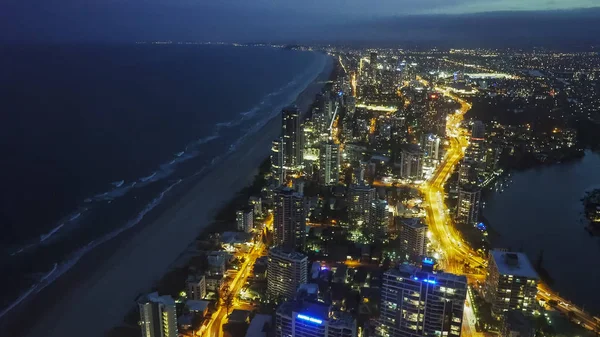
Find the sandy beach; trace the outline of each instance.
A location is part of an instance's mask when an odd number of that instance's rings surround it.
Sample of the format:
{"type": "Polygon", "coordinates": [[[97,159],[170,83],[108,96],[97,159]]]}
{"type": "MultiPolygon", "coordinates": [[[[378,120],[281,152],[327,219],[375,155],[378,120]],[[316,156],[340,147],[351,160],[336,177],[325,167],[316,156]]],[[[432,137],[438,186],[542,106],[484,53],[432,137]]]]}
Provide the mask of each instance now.
{"type": "MultiPolygon", "coordinates": [[[[74,268],[5,318],[2,335],[44,337],[84,336],[89,337],[102,336],[113,327],[120,324],[139,294],[146,292],[168,271],[170,266],[186,248],[211,222],[219,208],[229,201],[236,192],[251,182],[258,166],[269,155],[271,141],[280,133],[280,119],[274,118],[230,156],[192,186],[180,190],[176,200],[171,200],[150,213],[139,226],[106,243],[84,257],[74,268]]],[[[304,112],[330,75],[331,62],[328,63],[323,72],[295,101],[304,112]]]]}

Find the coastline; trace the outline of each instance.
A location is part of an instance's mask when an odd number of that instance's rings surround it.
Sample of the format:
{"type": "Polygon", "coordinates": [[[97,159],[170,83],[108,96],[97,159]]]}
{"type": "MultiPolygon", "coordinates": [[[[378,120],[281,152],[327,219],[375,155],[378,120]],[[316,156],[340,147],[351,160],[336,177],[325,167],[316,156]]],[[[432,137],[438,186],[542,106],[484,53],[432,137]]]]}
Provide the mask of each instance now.
{"type": "MultiPolygon", "coordinates": [[[[79,334],[102,336],[109,330],[120,323],[129,311],[138,295],[149,290],[166,273],[181,254],[212,222],[217,211],[226,204],[241,188],[251,183],[259,166],[270,151],[270,143],[279,133],[280,123],[278,118],[273,118],[257,132],[249,137],[238,149],[203,176],[178,185],[165,197],[165,201],[147,214],[140,224],[96,248],[80,260],[78,264],[38,294],[5,316],[0,323],[0,329],[13,336],[68,336],[79,334]],[[34,317],[34,323],[28,322],[34,317]]],[[[333,60],[329,57],[325,63],[325,67],[294,101],[304,111],[313,101],[314,95],[320,91],[332,71],[333,60]]]]}

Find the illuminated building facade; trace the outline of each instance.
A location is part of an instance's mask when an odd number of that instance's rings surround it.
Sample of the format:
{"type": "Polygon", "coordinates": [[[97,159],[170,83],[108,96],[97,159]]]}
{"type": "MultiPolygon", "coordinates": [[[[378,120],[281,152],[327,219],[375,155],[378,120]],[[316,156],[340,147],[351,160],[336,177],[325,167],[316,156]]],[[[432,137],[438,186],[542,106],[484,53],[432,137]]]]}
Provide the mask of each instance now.
{"type": "Polygon", "coordinates": [[[301,115],[300,111],[296,106],[284,108],[282,111],[282,128],[283,150],[284,166],[288,168],[294,168],[302,164],[302,154],[303,150],[302,143],[301,120],[300,121],[301,115]]]}
{"type": "Polygon", "coordinates": [[[400,178],[406,179],[419,180],[423,178],[423,154],[417,145],[409,145],[404,147],[401,151],[401,155],[400,178]]]}
{"type": "Polygon", "coordinates": [[[402,219],[401,222],[400,238],[401,246],[401,250],[405,255],[406,258],[411,262],[416,262],[421,261],[424,256],[426,256],[427,240],[427,233],[428,227],[418,218],[410,218],[408,219],[402,219]]]}
{"type": "Polygon", "coordinates": [[[423,263],[423,270],[406,263],[385,273],[382,286],[379,323],[376,332],[379,337],[443,336],[460,336],[462,324],[464,303],[466,298],[467,288],[467,282],[466,277],[445,273],[432,273],[433,261],[425,259],[423,263]]]}
{"type": "Polygon", "coordinates": [[[294,298],[298,288],[303,284],[307,283],[308,259],[306,255],[296,252],[290,252],[280,247],[276,247],[269,250],[267,270],[267,294],[269,299],[276,300],[281,299],[290,300],[294,298]]]}
{"type": "Polygon", "coordinates": [[[455,216],[456,222],[463,224],[468,224],[473,226],[477,225],[479,221],[479,217],[481,196],[481,189],[474,185],[468,185],[466,186],[460,186],[458,193],[458,199],[456,217],[455,216]]]}
{"type": "Polygon", "coordinates": [[[306,233],[306,210],[303,195],[289,187],[281,186],[275,190],[274,201],[274,220],[273,224],[274,228],[274,244],[285,248],[291,251],[296,250],[301,252],[304,248],[306,233]]]}
{"type": "Polygon", "coordinates": [[[366,223],[369,219],[369,212],[371,207],[371,203],[375,200],[376,194],[375,188],[362,184],[350,186],[348,193],[348,206],[350,222],[355,225],[360,225],[366,223]]]}
{"type": "Polygon", "coordinates": [[[277,186],[281,185],[285,183],[284,153],[284,145],[283,138],[279,138],[272,141],[271,158],[271,173],[275,182],[277,186]]]}
{"type": "Polygon", "coordinates": [[[275,332],[275,337],[357,337],[357,332],[356,321],[348,313],[333,312],[330,306],[321,302],[303,301],[289,301],[281,304],[276,311],[275,332]]]}
{"type": "Polygon", "coordinates": [[[320,152],[320,163],[319,176],[320,180],[323,185],[337,185],[339,181],[340,165],[340,154],[339,145],[329,141],[321,145],[320,152]]]}
{"type": "Polygon", "coordinates": [[[484,293],[485,299],[492,304],[492,310],[493,314],[499,316],[510,310],[517,310],[521,311],[525,314],[531,314],[536,303],[537,287],[539,276],[524,253],[506,252],[499,250],[492,250],[489,254],[488,274],[485,282],[484,293]]]}
{"type": "Polygon", "coordinates": [[[142,333],[142,337],[178,337],[176,303],[170,295],[160,296],[155,292],[142,297],[138,301],[138,305],[140,316],[140,325],[142,333]]]}
{"type": "Polygon", "coordinates": [[[385,239],[388,231],[389,223],[389,218],[388,205],[387,201],[383,200],[375,200],[371,202],[369,214],[368,235],[372,240],[377,241],[381,241],[385,239]]]}
{"type": "Polygon", "coordinates": [[[253,227],[253,222],[254,218],[253,209],[248,207],[247,209],[242,210],[238,210],[236,213],[236,219],[237,227],[238,231],[242,231],[248,233],[252,231],[253,227]]]}

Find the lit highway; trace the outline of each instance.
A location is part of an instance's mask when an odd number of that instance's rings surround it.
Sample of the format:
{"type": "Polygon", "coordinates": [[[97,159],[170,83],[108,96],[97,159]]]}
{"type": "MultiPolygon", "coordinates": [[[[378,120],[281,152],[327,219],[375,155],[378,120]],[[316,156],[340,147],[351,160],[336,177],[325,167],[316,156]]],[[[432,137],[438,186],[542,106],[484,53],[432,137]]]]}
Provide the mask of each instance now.
{"type": "MultiPolygon", "coordinates": [[[[248,252],[244,255],[245,261],[242,265],[234,278],[229,285],[230,292],[234,295],[233,305],[231,306],[230,310],[237,309],[248,309],[248,306],[238,300],[238,295],[245,284],[251,270],[257,259],[265,254],[265,248],[261,240],[258,240],[257,244],[248,252]]],[[[206,337],[223,337],[223,325],[227,323],[227,309],[222,298],[219,308],[211,317],[205,328],[197,333],[198,336],[202,336],[203,332],[207,332],[206,337]]],[[[266,219],[265,226],[267,228],[272,228],[273,216],[269,214],[266,219]]]]}
{"type": "MultiPolygon", "coordinates": [[[[464,155],[464,150],[468,144],[465,130],[460,127],[464,113],[471,108],[471,104],[441,88],[435,89],[461,103],[461,109],[455,114],[449,117],[447,125],[447,134],[450,138],[450,145],[443,160],[430,179],[420,187],[424,195],[429,229],[433,237],[433,242],[441,250],[440,265],[446,271],[457,274],[465,274],[462,267],[465,262],[475,267],[485,264],[484,259],[476,255],[475,251],[464,242],[448,217],[448,212],[444,202],[444,185],[458,163],[464,155]]],[[[553,292],[543,284],[539,284],[538,289],[538,299],[547,301],[553,300],[560,304],[555,308],[564,314],[571,312],[574,317],[585,328],[596,331],[600,330],[596,318],[570,303],[553,292]]],[[[467,324],[463,324],[463,334],[467,336],[476,334],[471,326],[473,311],[467,308],[465,312],[465,319],[467,324]]],[[[467,275],[470,282],[484,280],[484,275],[474,275],[467,275]]],[[[429,84],[421,79],[424,84],[429,84]]]]}

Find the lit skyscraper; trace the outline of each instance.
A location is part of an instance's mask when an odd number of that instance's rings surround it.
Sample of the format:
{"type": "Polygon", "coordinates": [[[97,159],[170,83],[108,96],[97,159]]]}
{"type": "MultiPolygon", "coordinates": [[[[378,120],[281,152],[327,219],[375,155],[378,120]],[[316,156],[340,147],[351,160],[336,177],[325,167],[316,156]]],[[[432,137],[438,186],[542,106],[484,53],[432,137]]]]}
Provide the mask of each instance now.
{"type": "Polygon", "coordinates": [[[539,276],[524,253],[506,252],[499,250],[491,250],[489,254],[488,274],[485,282],[484,293],[486,300],[492,304],[492,311],[495,315],[499,316],[510,310],[519,310],[526,314],[531,314],[536,303],[537,287],[539,276]]]}
{"type": "Polygon", "coordinates": [[[276,247],[269,250],[267,272],[267,294],[270,299],[275,300],[281,299],[290,300],[294,298],[299,286],[303,284],[307,283],[308,271],[308,257],[298,252],[290,252],[280,247],[276,247]]]}
{"type": "Polygon", "coordinates": [[[284,153],[284,145],[283,138],[278,138],[272,142],[271,157],[271,172],[277,186],[281,185],[285,183],[284,153]]]}
{"type": "Polygon", "coordinates": [[[375,200],[376,193],[375,188],[361,184],[350,186],[348,193],[348,209],[350,222],[355,225],[360,225],[366,223],[369,219],[369,212],[371,207],[371,203],[375,200]]]}
{"type": "Polygon", "coordinates": [[[339,145],[330,141],[321,145],[320,154],[320,165],[319,176],[322,184],[327,185],[337,185],[339,181],[340,163],[340,156],[339,145]]]}
{"type": "Polygon", "coordinates": [[[369,221],[367,229],[370,238],[374,240],[379,241],[384,240],[388,231],[389,221],[388,203],[384,200],[375,200],[371,202],[369,214],[369,221]]]}
{"type": "Polygon", "coordinates": [[[282,111],[282,129],[284,166],[288,168],[294,168],[302,164],[302,153],[303,149],[302,144],[302,136],[300,116],[301,117],[300,111],[296,106],[284,108],[282,111]]]}
{"type": "Polygon", "coordinates": [[[247,233],[251,232],[253,228],[253,222],[254,218],[253,209],[249,207],[246,209],[237,211],[236,214],[236,218],[237,228],[239,231],[243,231],[247,233]]]}
{"type": "Polygon", "coordinates": [[[424,260],[422,271],[415,266],[404,264],[397,268],[390,270],[384,274],[382,287],[379,323],[376,330],[377,335],[383,337],[450,336],[460,336],[462,324],[464,303],[466,298],[467,288],[467,282],[466,277],[445,273],[435,273],[431,271],[433,261],[424,260]]]}
{"type": "Polygon", "coordinates": [[[276,312],[275,333],[275,337],[357,337],[357,332],[356,322],[350,314],[332,311],[330,306],[321,302],[301,301],[290,301],[280,305],[276,312]]]}
{"type": "Polygon", "coordinates": [[[400,176],[404,179],[408,179],[419,180],[423,178],[423,154],[417,145],[412,144],[404,147],[401,151],[401,157],[400,176]]]}
{"type": "Polygon", "coordinates": [[[142,333],[142,337],[178,337],[176,305],[175,302],[171,296],[159,296],[157,292],[154,292],[142,297],[138,300],[138,304],[140,316],[140,325],[142,333]]]}
{"type": "Polygon", "coordinates": [[[426,257],[427,233],[428,227],[418,218],[410,218],[408,219],[402,219],[401,222],[400,238],[401,244],[401,250],[411,262],[420,262],[425,255],[426,257]]]}
{"type": "Polygon", "coordinates": [[[456,220],[458,223],[467,224],[474,226],[478,225],[480,208],[481,190],[479,187],[472,185],[465,186],[460,186],[458,193],[458,200],[457,207],[456,220]]]}
{"type": "Polygon", "coordinates": [[[302,251],[304,248],[304,243],[306,235],[306,214],[303,195],[290,188],[283,186],[275,190],[274,203],[274,244],[282,247],[291,251],[294,250],[302,251]]]}

